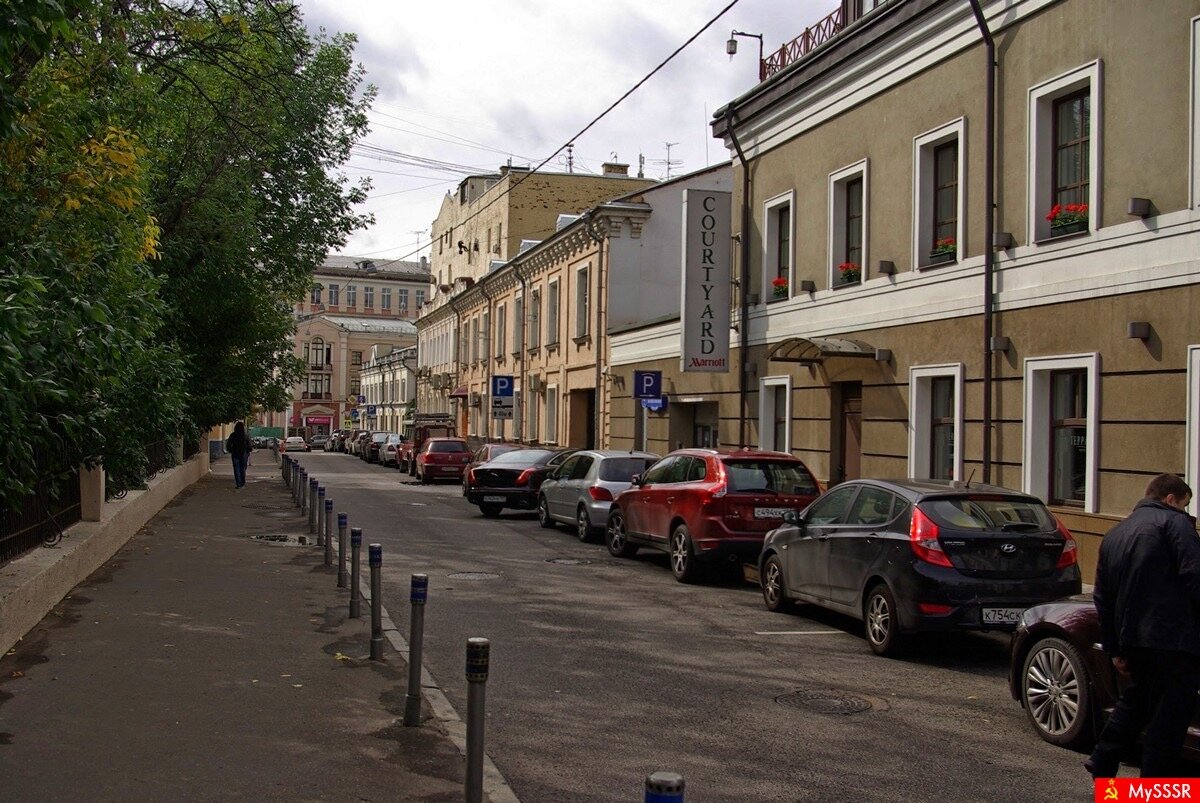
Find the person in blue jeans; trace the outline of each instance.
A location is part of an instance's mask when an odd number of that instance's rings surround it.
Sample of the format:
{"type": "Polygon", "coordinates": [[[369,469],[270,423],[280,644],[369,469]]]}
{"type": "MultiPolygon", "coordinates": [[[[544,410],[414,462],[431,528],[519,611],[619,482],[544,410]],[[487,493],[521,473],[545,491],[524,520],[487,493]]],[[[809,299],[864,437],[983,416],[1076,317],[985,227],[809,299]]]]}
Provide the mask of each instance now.
{"type": "Polygon", "coordinates": [[[235,488],[240,488],[245,486],[248,457],[252,449],[249,437],[247,434],[244,422],[238,421],[233,432],[226,440],[226,450],[230,453],[234,472],[235,488]]]}

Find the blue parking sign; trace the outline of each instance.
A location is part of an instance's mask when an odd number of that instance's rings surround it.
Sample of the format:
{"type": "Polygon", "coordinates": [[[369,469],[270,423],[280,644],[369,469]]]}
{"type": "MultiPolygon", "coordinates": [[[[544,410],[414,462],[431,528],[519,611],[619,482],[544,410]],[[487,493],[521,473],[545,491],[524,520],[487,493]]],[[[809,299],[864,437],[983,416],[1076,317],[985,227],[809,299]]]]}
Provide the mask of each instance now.
{"type": "Polygon", "coordinates": [[[496,397],[514,397],[514,378],[510,375],[494,375],[491,381],[491,396],[496,397]]]}
{"type": "Polygon", "coordinates": [[[662,371],[643,371],[635,370],[633,382],[633,398],[640,399],[657,399],[662,397],[662,371]]]}

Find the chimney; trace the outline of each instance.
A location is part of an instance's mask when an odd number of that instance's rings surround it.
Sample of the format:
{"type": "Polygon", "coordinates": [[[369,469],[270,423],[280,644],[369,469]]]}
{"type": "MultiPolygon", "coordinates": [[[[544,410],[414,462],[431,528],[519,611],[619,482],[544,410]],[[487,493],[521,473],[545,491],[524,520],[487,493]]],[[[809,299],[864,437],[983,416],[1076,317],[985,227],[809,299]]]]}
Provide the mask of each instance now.
{"type": "Polygon", "coordinates": [[[428,261],[426,256],[421,256],[419,262],[422,272],[426,272],[429,270],[428,261]]]}
{"type": "Polygon", "coordinates": [[[629,165],[625,163],[607,162],[602,164],[602,172],[604,176],[628,176],[629,165]]]}

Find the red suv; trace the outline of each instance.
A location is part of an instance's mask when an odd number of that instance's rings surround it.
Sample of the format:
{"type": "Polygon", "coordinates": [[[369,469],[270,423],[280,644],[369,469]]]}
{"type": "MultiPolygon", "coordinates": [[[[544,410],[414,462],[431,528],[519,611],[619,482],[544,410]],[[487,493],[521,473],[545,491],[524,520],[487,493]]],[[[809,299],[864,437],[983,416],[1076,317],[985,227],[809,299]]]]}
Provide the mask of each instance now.
{"type": "Polygon", "coordinates": [[[653,465],[613,501],[605,535],[609,552],[616,557],[630,557],[642,546],[668,552],[673,575],[681,582],[696,582],[707,565],[717,561],[753,561],[759,556],[766,533],[782,524],[784,512],[802,510],[820,494],[818,483],[802,461],[786,453],[749,450],[686,449],[674,451],[653,465]]]}
{"type": "Polygon", "coordinates": [[[427,438],[415,458],[416,476],[421,484],[427,484],[435,479],[444,478],[462,479],[466,466],[470,463],[472,455],[466,440],[460,438],[442,437],[427,438]]]}

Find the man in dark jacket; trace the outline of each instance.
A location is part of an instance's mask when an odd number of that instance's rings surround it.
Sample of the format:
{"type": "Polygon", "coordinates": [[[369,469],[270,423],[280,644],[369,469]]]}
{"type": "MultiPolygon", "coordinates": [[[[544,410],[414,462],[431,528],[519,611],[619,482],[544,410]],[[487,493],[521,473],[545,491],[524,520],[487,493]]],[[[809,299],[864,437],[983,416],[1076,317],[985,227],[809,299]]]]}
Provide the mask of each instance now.
{"type": "Polygon", "coordinates": [[[1185,512],[1192,495],[1190,487],[1178,476],[1163,473],[1149,482],[1145,498],[1136,505],[1132,513],[1105,536],[1101,544],[1093,596],[1100,620],[1103,646],[1115,666],[1129,680],[1085,768],[1095,777],[1115,777],[1123,753],[1136,742],[1144,727],[1141,777],[1178,777],[1193,774],[1183,766],[1179,755],[1195,708],[1200,681],[1200,542],[1193,519],[1185,512]]]}

